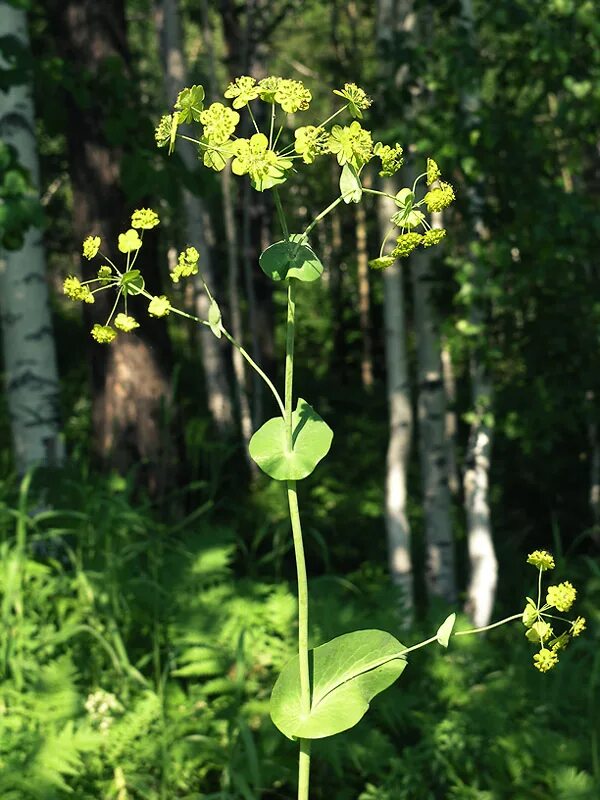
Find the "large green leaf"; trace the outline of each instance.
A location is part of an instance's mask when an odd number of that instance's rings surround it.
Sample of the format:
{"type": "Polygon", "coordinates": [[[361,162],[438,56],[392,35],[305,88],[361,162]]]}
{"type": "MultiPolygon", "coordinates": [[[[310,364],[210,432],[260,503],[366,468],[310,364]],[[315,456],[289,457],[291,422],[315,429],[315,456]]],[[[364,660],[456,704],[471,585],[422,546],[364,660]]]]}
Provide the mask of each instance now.
{"type": "Polygon", "coordinates": [[[299,397],[296,409],[292,415],[292,451],[288,451],[285,425],[282,417],[276,417],[269,420],[254,434],[249,443],[249,451],[252,458],[265,473],[277,480],[300,480],[311,474],[317,464],[328,452],[334,435],[331,429],[306,401],[299,397]]]}
{"type": "Polygon", "coordinates": [[[323,265],[307,242],[305,237],[301,234],[291,234],[289,241],[282,240],[271,245],[264,250],[259,259],[260,268],[274,281],[279,281],[289,278],[295,278],[303,282],[311,282],[317,280],[323,272],[323,265]]]}
{"type": "Polygon", "coordinates": [[[298,655],[285,666],[273,689],[270,708],[271,718],[280,731],[289,738],[322,738],[336,734],[356,725],[368,710],[371,699],[391,685],[402,674],[407,662],[402,652],[405,648],[395,637],[384,631],[371,629],[357,631],[340,636],[310,651],[311,709],[307,717],[301,713],[299,661],[298,655]]]}

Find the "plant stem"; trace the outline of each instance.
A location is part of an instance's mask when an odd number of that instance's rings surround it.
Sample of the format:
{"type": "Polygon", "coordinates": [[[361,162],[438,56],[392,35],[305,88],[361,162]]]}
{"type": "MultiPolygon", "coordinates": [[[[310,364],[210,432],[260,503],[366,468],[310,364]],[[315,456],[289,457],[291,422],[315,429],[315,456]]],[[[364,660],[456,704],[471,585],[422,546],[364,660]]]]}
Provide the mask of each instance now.
{"type": "MultiPolygon", "coordinates": [[[[287,493],[297,572],[298,590],[298,645],[301,703],[302,714],[308,717],[311,705],[308,648],[308,585],[302,533],[298,502],[296,481],[287,480],[287,493]]],[[[293,386],[295,319],[295,279],[289,279],[288,288],[284,403],[284,418],[287,450],[291,453],[293,446],[293,386]]],[[[298,786],[298,800],[309,800],[310,753],[310,740],[300,739],[298,786]]],[[[286,222],[281,211],[282,228],[286,222]]],[[[276,194],[276,201],[279,211],[280,205],[276,194]]],[[[284,230],[287,239],[287,225],[284,230]]]]}
{"type": "Polygon", "coordinates": [[[289,232],[284,212],[282,206],[280,196],[278,190],[274,187],[273,192],[277,212],[284,236],[284,238],[287,242],[289,239],[289,232]]]}
{"type": "Polygon", "coordinates": [[[472,629],[465,631],[458,631],[452,634],[454,636],[469,635],[484,632],[500,626],[506,623],[522,618],[522,612],[518,613],[510,616],[499,621],[483,627],[479,628],[472,629]]]}

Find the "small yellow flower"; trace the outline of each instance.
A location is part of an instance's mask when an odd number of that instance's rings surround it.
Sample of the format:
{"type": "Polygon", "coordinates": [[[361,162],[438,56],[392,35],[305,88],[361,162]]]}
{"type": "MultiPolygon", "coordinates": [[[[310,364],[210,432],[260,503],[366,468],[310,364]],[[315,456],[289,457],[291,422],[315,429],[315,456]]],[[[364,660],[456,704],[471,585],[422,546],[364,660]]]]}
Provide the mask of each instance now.
{"type": "Polygon", "coordinates": [[[425,203],[429,212],[438,212],[449,206],[455,200],[455,194],[451,184],[440,182],[439,186],[427,192],[424,197],[425,203]]]}
{"type": "Polygon", "coordinates": [[[109,343],[113,341],[117,334],[114,329],[107,325],[103,326],[95,323],[91,331],[92,337],[99,343],[109,343]]]}
{"type": "Polygon", "coordinates": [[[153,297],[148,307],[148,313],[153,316],[158,317],[162,317],[167,315],[170,313],[171,307],[169,300],[165,295],[153,297]]]}
{"type": "Polygon", "coordinates": [[[382,256],[378,258],[369,261],[369,267],[373,269],[385,269],[391,266],[395,263],[396,259],[394,256],[390,255],[388,256],[382,256]]]}
{"type": "Polygon", "coordinates": [[[427,247],[439,244],[446,236],[446,229],[430,229],[424,234],[422,243],[424,247],[427,247]]]}
{"type": "Polygon", "coordinates": [[[314,126],[305,126],[299,128],[294,132],[295,140],[295,151],[302,156],[304,163],[309,164],[313,163],[317,157],[327,151],[328,134],[323,128],[314,126]]]}
{"type": "Polygon", "coordinates": [[[137,250],[142,246],[142,242],[137,231],[133,229],[130,229],[126,232],[118,236],[118,248],[121,253],[128,253],[137,250]]]}
{"type": "Polygon", "coordinates": [[[131,222],[132,228],[142,229],[146,230],[151,229],[158,225],[160,221],[157,213],[150,209],[144,209],[135,210],[132,215],[131,222]]]}
{"type": "Polygon", "coordinates": [[[546,672],[553,668],[558,662],[558,657],[555,651],[544,648],[534,655],[533,659],[535,667],[541,672],[546,672]]]}
{"type": "Polygon", "coordinates": [[[578,637],[586,628],[586,621],[584,617],[578,616],[571,624],[571,633],[573,637],[578,637]]]}
{"type": "Polygon", "coordinates": [[[171,273],[171,278],[174,283],[177,283],[181,277],[188,277],[197,274],[198,272],[199,253],[195,247],[188,247],[185,251],[180,253],[179,255],[177,264],[171,273]]]}
{"type": "Polygon", "coordinates": [[[136,328],[139,327],[139,323],[134,318],[123,313],[119,313],[115,318],[114,323],[115,328],[124,332],[130,332],[136,328]]]}
{"type": "Polygon", "coordinates": [[[544,550],[537,550],[529,554],[526,562],[544,571],[555,568],[555,564],[553,556],[548,552],[544,550]]]}
{"type": "Polygon", "coordinates": [[[429,158],[427,159],[426,178],[426,185],[429,186],[433,183],[440,177],[441,173],[437,164],[433,159],[429,158]]]}
{"type": "Polygon", "coordinates": [[[537,620],[526,632],[526,638],[532,642],[543,642],[550,638],[553,634],[552,627],[546,622],[542,620],[537,620]]]}
{"type": "Polygon", "coordinates": [[[63,291],[66,296],[73,300],[86,302],[86,303],[90,304],[94,303],[94,298],[92,293],[88,286],[81,284],[78,278],[72,276],[68,276],[63,283],[63,291]]]}
{"type": "Polygon", "coordinates": [[[96,256],[100,247],[101,243],[101,238],[97,236],[88,236],[83,243],[83,256],[90,260],[96,256]]]}
{"type": "Polygon", "coordinates": [[[272,76],[268,76],[268,77],[261,79],[258,84],[259,96],[264,102],[273,103],[275,102],[275,94],[282,79],[280,77],[272,76]]]}
{"type": "Polygon", "coordinates": [[[200,114],[200,120],[203,125],[204,131],[204,135],[208,143],[212,145],[219,145],[228,141],[233,133],[240,119],[240,115],[235,111],[220,103],[216,102],[212,104],[200,114]]]}
{"type": "Polygon", "coordinates": [[[358,171],[372,157],[373,147],[371,133],[363,128],[356,119],[348,126],[333,125],[328,143],[330,152],[336,154],[338,162],[341,166],[347,163],[351,164],[358,171]]]}
{"type": "Polygon", "coordinates": [[[97,275],[98,279],[99,279],[104,283],[108,283],[112,278],[112,271],[111,267],[107,265],[104,265],[99,268],[97,275]]]}
{"type": "Polygon", "coordinates": [[[362,118],[362,111],[370,107],[372,103],[371,99],[367,96],[363,89],[352,83],[346,83],[342,90],[333,90],[333,93],[348,101],[348,109],[353,117],[362,118]]]}
{"type": "Polygon", "coordinates": [[[391,177],[397,173],[404,163],[403,154],[403,149],[401,145],[396,143],[394,147],[377,142],[373,148],[373,152],[381,161],[382,168],[379,172],[380,177],[391,177]]]}
{"type": "Polygon", "coordinates": [[[406,257],[423,241],[423,236],[415,232],[409,232],[404,234],[403,234],[397,238],[397,244],[392,253],[393,256],[398,257],[406,257]]]}
{"type": "Polygon", "coordinates": [[[259,90],[256,84],[256,80],[249,76],[240,76],[229,84],[224,94],[224,98],[233,99],[233,108],[238,109],[247,105],[251,100],[256,99],[259,95],[259,90]]]}
{"type": "Polygon", "coordinates": [[[546,599],[547,604],[555,607],[558,611],[565,612],[569,610],[576,598],[577,591],[568,580],[557,585],[548,587],[546,599]]]}
{"type": "Polygon", "coordinates": [[[279,103],[284,111],[290,113],[294,113],[298,111],[304,111],[308,109],[312,96],[310,91],[304,87],[303,82],[290,79],[280,79],[274,94],[274,100],[279,103]]]}

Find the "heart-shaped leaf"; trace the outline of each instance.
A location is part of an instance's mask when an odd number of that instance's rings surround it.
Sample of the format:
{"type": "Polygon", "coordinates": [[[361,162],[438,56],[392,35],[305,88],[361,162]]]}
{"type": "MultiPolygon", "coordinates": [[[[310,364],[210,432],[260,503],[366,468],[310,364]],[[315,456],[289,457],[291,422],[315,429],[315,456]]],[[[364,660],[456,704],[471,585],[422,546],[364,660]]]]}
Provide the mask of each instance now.
{"type": "Polygon", "coordinates": [[[289,278],[295,278],[303,282],[311,282],[317,280],[323,272],[323,265],[307,242],[305,237],[301,234],[291,234],[289,241],[283,240],[275,243],[264,250],[259,259],[260,266],[264,273],[276,282],[289,278]]]}
{"type": "Polygon", "coordinates": [[[362,630],[342,635],[310,651],[309,658],[311,685],[311,709],[308,715],[302,715],[301,706],[299,660],[297,656],[285,666],[273,689],[270,708],[271,718],[280,731],[289,738],[321,738],[333,735],[356,725],[368,710],[371,699],[392,684],[402,674],[407,662],[402,653],[405,648],[394,636],[381,630],[362,630]]]}
{"type": "Polygon", "coordinates": [[[454,627],[456,619],[456,614],[452,612],[446,619],[439,628],[436,634],[437,643],[446,648],[448,647],[448,643],[454,627]]]}
{"type": "Polygon", "coordinates": [[[140,270],[132,269],[122,275],[120,281],[120,285],[124,294],[133,295],[139,294],[143,291],[145,284],[143,277],[141,275],[140,270]]]}
{"type": "Polygon", "coordinates": [[[269,420],[252,436],[249,445],[249,451],[252,458],[265,473],[276,480],[300,480],[310,475],[318,463],[328,452],[334,435],[331,429],[306,401],[299,397],[296,409],[292,415],[292,451],[288,450],[287,435],[283,418],[278,416],[269,420]]]}
{"type": "Polygon", "coordinates": [[[340,191],[346,204],[353,202],[356,203],[360,202],[362,195],[362,185],[356,169],[350,164],[345,164],[342,170],[339,183],[340,191]]]}

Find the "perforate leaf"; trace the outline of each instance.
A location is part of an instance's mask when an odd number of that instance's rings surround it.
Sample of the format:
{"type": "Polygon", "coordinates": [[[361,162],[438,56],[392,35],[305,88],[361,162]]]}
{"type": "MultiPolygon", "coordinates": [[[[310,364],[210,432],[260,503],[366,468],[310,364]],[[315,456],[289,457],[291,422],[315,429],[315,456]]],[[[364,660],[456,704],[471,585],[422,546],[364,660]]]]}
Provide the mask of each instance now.
{"type": "Polygon", "coordinates": [[[122,275],[120,281],[120,285],[122,288],[124,294],[132,295],[136,295],[143,291],[145,284],[143,277],[141,275],[140,270],[132,269],[122,275]]]}
{"type": "Polygon", "coordinates": [[[276,417],[269,420],[250,439],[249,450],[251,457],[265,473],[276,480],[300,480],[310,475],[318,463],[328,452],[334,435],[331,429],[306,401],[299,397],[296,409],[292,415],[292,451],[288,450],[287,436],[283,417],[276,417]]]}
{"type": "Polygon", "coordinates": [[[212,332],[217,338],[221,338],[222,331],[221,328],[221,314],[220,309],[216,301],[213,299],[209,308],[208,317],[208,321],[212,332]]]}
{"type": "Polygon", "coordinates": [[[275,243],[264,250],[259,259],[260,267],[266,275],[276,282],[289,278],[295,278],[303,282],[311,282],[317,280],[323,272],[323,265],[307,242],[305,237],[301,234],[291,234],[289,241],[283,240],[275,243]]]}
{"type": "Polygon", "coordinates": [[[301,713],[299,661],[297,656],[285,666],[273,689],[270,708],[271,718],[280,731],[289,738],[322,738],[333,735],[356,725],[367,711],[372,698],[390,686],[402,673],[407,662],[403,654],[404,646],[389,633],[378,630],[362,630],[342,635],[310,651],[311,710],[307,717],[301,713]]]}

